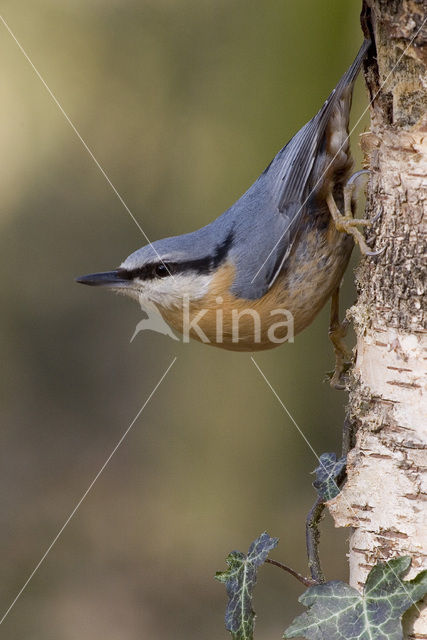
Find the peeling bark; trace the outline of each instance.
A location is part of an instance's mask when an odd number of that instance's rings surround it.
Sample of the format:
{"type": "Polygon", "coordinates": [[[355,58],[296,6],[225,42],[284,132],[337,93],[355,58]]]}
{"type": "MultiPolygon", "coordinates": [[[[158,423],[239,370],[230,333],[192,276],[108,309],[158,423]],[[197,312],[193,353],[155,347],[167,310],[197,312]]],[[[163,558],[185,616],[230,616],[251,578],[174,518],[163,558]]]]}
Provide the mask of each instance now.
{"type": "MultiPolygon", "coordinates": [[[[376,221],[367,235],[374,249],[387,248],[379,257],[363,259],[357,274],[358,301],[350,311],[357,335],[357,355],[350,382],[349,417],[355,429],[355,441],[348,457],[348,479],[341,494],[328,504],[337,526],[353,527],[350,544],[350,583],[359,588],[364,584],[369,569],[378,561],[401,555],[410,555],[413,562],[410,577],[427,567],[427,476],[427,335],[425,318],[427,167],[427,24],[420,28],[427,14],[427,3],[410,0],[364,0],[362,23],[365,34],[375,41],[376,51],[366,63],[365,73],[371,100],[371,132],[362,136],[362,147],[371,173],[368,187],[366,217],[376,221]]],[[[405,638],[427,638],[427,609],[418,603],[405,617],[404,630],[405,638]]]]}

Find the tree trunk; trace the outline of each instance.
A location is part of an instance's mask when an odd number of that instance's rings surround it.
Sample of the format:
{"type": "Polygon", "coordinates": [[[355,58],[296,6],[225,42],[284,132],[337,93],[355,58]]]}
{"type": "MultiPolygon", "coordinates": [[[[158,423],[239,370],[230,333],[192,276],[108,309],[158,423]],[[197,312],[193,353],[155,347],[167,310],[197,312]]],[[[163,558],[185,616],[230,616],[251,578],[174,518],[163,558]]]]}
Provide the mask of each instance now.
{"type": "MultiPolygon", "coordinates": [[[[370,568],[379,561],[402,555],[412,556],[411,577],[427,566],[426,477],[427,370],[425,317],[423,313],[426,245],[425,212],[427,205],[427,27],[420,28],[427,14],[426,2],[417,0],[365,0],[362,13],[362,25],[366,35],[374,41],[376,50],[366,62],[365,73],[371,100],[371,132],[361,136],[367,165],[371,171],[368,187],[366,217],[376,221],[367,236],[376,250],[386,247],[385,251],[377,257],[363,259],[357,274],[358,301],[351,311],[357,338],[357,355],[351,378],[348,415],[355,429],[355,441],[348,457],[348,479],[340,495],[329,504],[336,526],[353,527],[350,542],[350,584],[361,589],[370,568]]],[[[427,609],[419,605],[406,614],[404,621],[404,638],[427,638],[427,609]]]]}

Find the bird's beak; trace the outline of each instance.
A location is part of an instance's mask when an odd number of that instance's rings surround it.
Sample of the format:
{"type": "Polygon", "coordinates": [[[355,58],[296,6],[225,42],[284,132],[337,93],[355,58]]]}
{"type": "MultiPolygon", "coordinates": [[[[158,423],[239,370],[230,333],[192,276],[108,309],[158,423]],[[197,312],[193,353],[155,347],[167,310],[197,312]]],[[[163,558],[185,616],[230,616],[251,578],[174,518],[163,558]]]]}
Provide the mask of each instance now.
{"type": "Polygon", "coordinates": [[[122,287],[129,284],[130,278],[126,277],[129,273],[124,269],[118,269],[113,271],[90,274],[76,278],[76,282],[91,286],[104,286],[113,288],[118,287],[122,287]]]}

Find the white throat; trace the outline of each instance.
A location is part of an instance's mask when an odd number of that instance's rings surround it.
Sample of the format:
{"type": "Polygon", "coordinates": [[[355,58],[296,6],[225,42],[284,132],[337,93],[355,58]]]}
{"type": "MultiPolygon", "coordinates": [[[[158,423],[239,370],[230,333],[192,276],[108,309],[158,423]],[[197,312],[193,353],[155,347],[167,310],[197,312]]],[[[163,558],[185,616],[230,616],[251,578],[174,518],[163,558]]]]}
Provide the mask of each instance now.
{"type": "Polygon", "coordinates": [[[151,280],[140,280],[136,279],[126,287],[122,288],[117,292],[136,299],[141,305],[148,304],[155,304],[169,309],[180,307],[184,299],[189,300],[199,300],[205,296],[209,291],[209,287],[212,281],[213,275],[200,275],[190,272],[188,273],[175,274],[164,278],[155,278],[151,280]]]}

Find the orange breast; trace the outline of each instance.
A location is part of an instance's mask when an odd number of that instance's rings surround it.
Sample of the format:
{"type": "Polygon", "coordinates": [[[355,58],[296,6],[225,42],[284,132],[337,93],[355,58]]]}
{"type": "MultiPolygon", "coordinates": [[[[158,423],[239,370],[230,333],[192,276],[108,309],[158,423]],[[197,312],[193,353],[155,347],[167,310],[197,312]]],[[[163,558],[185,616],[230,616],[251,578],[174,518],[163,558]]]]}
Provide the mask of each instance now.
{"type": "Polygon", "coordinates": [[[339,283],[351,252],[351,245],[344,236],[328,225],[322,235],[317,228],[304,235],[304,242],[292,252],[284,270],[274,284],[262,298],[254,300],[240,299],[229,292],[235,276],[235,267],[230,261],[219,268],[212,281],[208,294],[201,299],[173,309],[160,308],[163,317],[170,326],[184,335],[217,347],[239,351],[253,351],[273,348],[288,340],[292,341],[293,337],[309,325],[339,283]]]}

